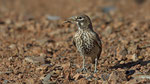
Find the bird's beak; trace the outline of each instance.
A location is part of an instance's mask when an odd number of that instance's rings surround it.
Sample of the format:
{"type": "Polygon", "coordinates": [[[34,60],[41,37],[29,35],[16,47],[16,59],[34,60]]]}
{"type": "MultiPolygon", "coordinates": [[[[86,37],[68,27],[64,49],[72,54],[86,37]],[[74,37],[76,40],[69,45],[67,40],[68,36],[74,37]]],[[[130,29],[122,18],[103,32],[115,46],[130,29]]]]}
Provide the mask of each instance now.
{"type": "Polygon", "coordinates": [[[74,23],[76,20],[77,16],[74,16],[69,18],[63,23],[74,23]]]}

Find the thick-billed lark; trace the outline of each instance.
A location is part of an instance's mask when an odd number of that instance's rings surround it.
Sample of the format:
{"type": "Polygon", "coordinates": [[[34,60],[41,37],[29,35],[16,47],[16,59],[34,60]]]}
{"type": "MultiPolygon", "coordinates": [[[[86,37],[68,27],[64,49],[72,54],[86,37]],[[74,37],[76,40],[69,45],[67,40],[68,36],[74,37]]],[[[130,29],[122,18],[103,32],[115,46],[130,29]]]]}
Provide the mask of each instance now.
{"type": "Polygon", "coordinates": [[[87,69],[85,67],[85,56],[91,57],[92,61],[95,65],[95,69],[94,72],[97,72],[97,66],[98,60],[100,56],[102,50],[102,46],[101,41],[98,35],[93,29],[93,28],[90,18],[86,15],[82,14],[84,15],[75,16],[71,17],[67,20],[67,22],[76,23],[78,27],[78,31],[76,33],[73,38],[73,43],[75,47],[76,47],[80,54],[83,58],[83,66],[81,70],[82,71],[87,71],[87,69]]]}

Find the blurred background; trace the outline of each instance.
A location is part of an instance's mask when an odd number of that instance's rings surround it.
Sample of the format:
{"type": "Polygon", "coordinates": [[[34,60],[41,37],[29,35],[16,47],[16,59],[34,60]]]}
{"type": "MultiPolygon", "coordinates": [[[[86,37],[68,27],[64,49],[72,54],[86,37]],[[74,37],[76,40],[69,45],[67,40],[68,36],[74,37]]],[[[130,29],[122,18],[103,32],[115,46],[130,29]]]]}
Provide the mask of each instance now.
{"type": "Polygon", "coordinates": [[[0,0],[0,12],[1,16],[7,14],[11,14],[27,16],[33,17],[38,16],[47,15],[51,15],[63,17],[69,17],[67,16],[83,13],[90,12],[94,13],[99,12],[99,13],[103,11],[100,10],[103,10],[105,8],[109,10],[116,9],[119,11],[128,15],[133,15],[134,13],[138,13],[142,16],[141,12],[142,13],[147,14],[148,16],[149,12],[149,7],[150,1],[148,0],[93,0],[95,1],[87,0],[64,0],[66,1],[60,0],[0,0]],[[110,9],[108,7],[114,7],[112,9],[110,8],[110,9]]]}

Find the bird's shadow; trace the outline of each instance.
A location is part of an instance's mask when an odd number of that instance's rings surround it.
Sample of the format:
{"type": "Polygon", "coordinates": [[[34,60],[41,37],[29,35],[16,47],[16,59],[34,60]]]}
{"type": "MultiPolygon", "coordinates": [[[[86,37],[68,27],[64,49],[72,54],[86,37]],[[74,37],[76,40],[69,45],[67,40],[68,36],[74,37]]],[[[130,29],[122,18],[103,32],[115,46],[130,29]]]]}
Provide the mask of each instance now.
{"type": "Polygon", "coordinates": [[[109,68],[111,68],[111,69],[124,68],[131,68],[133,66],[140,64],[141,66],[148,65],[146,64],[150,63],[150,60],[147,61],[139,60],[138,61],[125,63],[126,64],[117,64],[109,68]]]}

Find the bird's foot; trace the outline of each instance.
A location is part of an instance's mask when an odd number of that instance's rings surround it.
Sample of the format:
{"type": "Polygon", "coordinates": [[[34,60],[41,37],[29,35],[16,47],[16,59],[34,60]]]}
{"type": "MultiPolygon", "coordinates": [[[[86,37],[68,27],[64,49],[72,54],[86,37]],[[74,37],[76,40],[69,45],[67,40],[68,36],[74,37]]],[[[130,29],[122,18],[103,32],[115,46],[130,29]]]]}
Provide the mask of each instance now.
{"type": "Polygon", "coordinates": [[[81,71],[84,72],[84,71],[87,72],[89,70],[86,68],[82,68],[81,71]]]}
{"type": "Polygon", "coordinates": [[[97,73],[99,71],[96,69],[95,68],[94,73],[97,73]]]}
{"type": "Polygon", "coordinates": [[[85,73],[89,71],[88,70],[87,68],[83,68],[81,69],[77,69],[76,72],[81,72],[85,73]]]}

